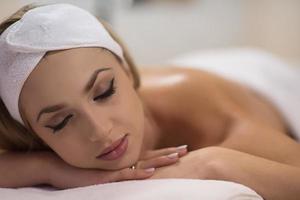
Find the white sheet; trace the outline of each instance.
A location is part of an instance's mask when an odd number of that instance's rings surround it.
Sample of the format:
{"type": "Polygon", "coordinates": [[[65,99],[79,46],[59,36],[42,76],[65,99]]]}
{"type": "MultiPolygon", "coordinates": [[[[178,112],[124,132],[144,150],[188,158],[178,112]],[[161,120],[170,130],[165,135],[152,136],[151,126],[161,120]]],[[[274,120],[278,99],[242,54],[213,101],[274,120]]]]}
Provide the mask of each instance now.
{"type": "Polygon", "coordinates": [[[237,183],[223,181],[209,180],[175,179],[157,179],[155,180],[127,181],[100,185],[90,186],[66,190],[56,191],[50,191],[49,189],[41,188],[2,189],[0,188],[0,195],[1,200],[82,200],[161,200],[263,200],[259,195],[249,188],[237,183]]]}

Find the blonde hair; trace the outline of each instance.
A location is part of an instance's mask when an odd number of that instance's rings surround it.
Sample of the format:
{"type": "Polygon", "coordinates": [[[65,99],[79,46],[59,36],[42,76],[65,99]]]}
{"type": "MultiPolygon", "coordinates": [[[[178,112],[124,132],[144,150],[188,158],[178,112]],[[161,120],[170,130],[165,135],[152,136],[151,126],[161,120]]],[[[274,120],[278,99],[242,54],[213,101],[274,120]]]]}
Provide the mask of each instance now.
{"type": "MultiPolygon", "coordinates": [[[[1,98],[0,99],[0,149],[5,150],[20,151],[43,150],[51,150],[51,148],[39,138],[29,126],[29,130],[12,118],[5,106],[1,98]]],[[[123,50],[123,55],[125,60],[125,64],[116,55],[116,57],[122,65],[126,64],[130,71],[130,72],[127,71],[125,66],[123,66],[124,70],[128,75],[132,76],[134,83],[134,88],[137,89],[140,87],[140,77],[138,71],[134,62],[127,49],[124,45],[120,38],[115,34],[109,25],[104,20],[98,19],[103,25],[109,33],[114,40],[120,45],[123,50]]],[[[0,24],[0,35],[11,25],[21,19],[24,14],[28,11],[35,8],[44,5],[34,4],[28,4],[20,9],[5,20],[0,24]]]]}

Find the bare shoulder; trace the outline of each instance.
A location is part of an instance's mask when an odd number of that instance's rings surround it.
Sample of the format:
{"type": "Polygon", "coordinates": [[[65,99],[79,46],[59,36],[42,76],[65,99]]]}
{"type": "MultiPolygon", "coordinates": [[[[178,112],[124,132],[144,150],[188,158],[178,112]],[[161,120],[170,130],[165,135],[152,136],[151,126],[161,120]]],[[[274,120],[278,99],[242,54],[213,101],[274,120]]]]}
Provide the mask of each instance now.
{"type": "Polygon", "coordinates": [[[171,121],[177,135],[189,134],[189,144],[190,148],[204,146],[214,145],[222,140],[225,136],[224,132],[228,129],[226,127],[230,123],[231,113],[235,113],[233,109],[229,108],[229,103],[227,106],[227,99],[223,97],[222,90],[218,82],[219,78],[207,72],[190,68],[172,67],[153,68],[142,70],[141,75],[141,90],[140,90],[148,102],[159,110],[160,114],[171,121]]]}
{"type": "Polygon", "coordinates": [[[211,82],[213,78],[216,78],[211,74],[206,72],[199,69],[185,68],[184,67],[166,66],[161,67],[157,66],[152,68],[143,68],[140,70],[141,74],[141,85],[146,89],[151,89],[153,88],[158,89],[165,90],[166,94],[165,95],[169,94],[170,95],[175,95],[175,90],[179,92],[186,92],[193,91],[199,89],[203,89],[209,87],[211,82]]]}
{"type": "Polygon", "coordinates": [[[152,96],[159,97],[154,99],[162,99],[161,103],[165,102],[169,108],[172,108],[180,114],[185,114],[184,112],[192,113],[201,111],[201,113],[211,111],[215,113],[218,110],[222,110],[229,106],[227,103],[229,99],[224,96],[224,90],[225,88],[223,79],[211,73],[198,69],[169,66],[165,66],[163,67],[145,68],[141,70],[141,90],[142,90],[152,96]]]}
{"type": "MultiPolygon", "coordinates": [[[[151,78],[156,74],[160,74],[162,79],[166,78],[170,81],[165,81],[165,83],[169,83],[169,87],[166,91],[170,96],[172,98],[176,97],[178,103],[188,103],[191,105],[197,104],[199,108],[200,105],[207,106],[217,106],[216,109],[220,109],[224,111],[231,111],[226,114],[237,115],[242,115],[251,118],[261,120],[269,125],[277,127],[282,130],[286,129],[283,117],[277,108],[270,101],[253,90],[239,83],[222,77],[213,73],[198,69],[182,67],[176,67],[170,66],[163,69],[161,74],[158,69],[148,74],[151,78]],[[176,84],[171,86],[172,79],[176,84]],[[180,95],[176,92],[176,91],[180,91],[180,95]]],[[[153,84],[150,77],[146,82],[150,85],[153,84]]]]}
{"type": "Polygon", "coordinates": [[[145,68],[141,70],[141,89],[152,103],[157,105],[172,116],[183,116],[181,120],[189,121],[189,125],[194,126],[197,131],[205,132],[213,137],[220,139],[221,135],[225,138],[225,132],[233,121],[244,117],[253,119],[270,126],[279,128],[277,130],[284,130],[285,126],[283,118],[272,104],[262,97],[257,95],[254,91],[236,82],[231,81],[209,72],[197,69],[183,67],[165,66],[158,66],[151,68],[145,68]]]}
{"type": "MultiPolygon", "coordinates": [[[[176,106],[180,103],[187,103],[192,100],[195,100],[196,97],[190,98],[191,92],[195,90],[198,91],[202,88],[206,87],[205,84],[200,84],[200,82],[206,83],[205,78],[201,71],[184,68],[176,67],[167,67],[162,67],[145,68],[141,69],[141,91],[154,97],[160,97],[161,103],[165,102],[168,103],[168,106],[176,106]]],[[[157,98],[151,98],[154,99],[159,99],[157,98]]]]}

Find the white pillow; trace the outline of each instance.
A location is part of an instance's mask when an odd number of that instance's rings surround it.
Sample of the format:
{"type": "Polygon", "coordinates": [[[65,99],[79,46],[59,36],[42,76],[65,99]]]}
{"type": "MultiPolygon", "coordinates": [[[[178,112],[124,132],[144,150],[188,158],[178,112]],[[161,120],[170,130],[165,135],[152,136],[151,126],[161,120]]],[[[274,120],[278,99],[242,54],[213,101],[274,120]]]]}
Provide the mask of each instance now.
{"type": "Polygon", "coordinates": [[[243,185],[237,183],[224,181],[210,180],[180,179],[157,179],[155,180],[126,181],[77,188],[65,190],[54,190],[50,188],[36,188],[4,189],[0,188],[1,199],[6,200],[69,200],[121,200],[182,200],[258,200],[262,200],[264,199],[251,189],[243,185]]]}

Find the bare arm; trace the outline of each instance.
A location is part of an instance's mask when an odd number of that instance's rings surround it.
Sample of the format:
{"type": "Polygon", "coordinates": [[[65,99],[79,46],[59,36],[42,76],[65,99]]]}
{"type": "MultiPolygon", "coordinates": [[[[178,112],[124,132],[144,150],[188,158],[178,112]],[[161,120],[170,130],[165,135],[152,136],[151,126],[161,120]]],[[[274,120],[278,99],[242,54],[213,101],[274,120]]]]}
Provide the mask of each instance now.
{"type": "Polygon", "coordinates": [[[221,159],[216,162],[216,172],[220,171],[221,173],[220,179],[235,181],[246,185],[252,188],[263,196],[266,200],[289,199],[299,199],[300,193],[300,144],[292,139],[284,133],[271,127],[264,126],[254,121],[243,120],[233,127],[229,136],[220,146],[228,148],[230,149],[223,151],[224,157],[221,156],[216,160],[221,159]]]}
{"type": "Polygon", "coordinates": [[[27,153],[21,152],[5,152],[0,154],[0,187],[6,187],[11,188],[28,186],[32,186],[46,183],[47,181],[46,173],[50,162],[44,162],[46,156],[48,156],[46,152],[27,153]]]}
{"type": "Polygon", "coordinates": [[[240,119],[231,128],[227,137],[219,146],[240,151],[260,157],[264,158],[278,162],[298,167],[300,167],[300,144],[296,141],[291,138],[283,132],[274,128],[258,122],[253,120],[244,119],[240,119]]]}
{"type": "Polygon", "coordinates": [[[214,178],[217,179],[237,182],[245,185],[253,189],[267,200],[280,200],[278,199],[294,200],[299,199],[300,193],[300,144],[290,138],[284,133],[272,128],[273,127],[264,126],[256,122],[245,120],[233,127],[229,136],[220,146],[224,147],[215,152],[214,159],[211,163],[211,167],[216,174],[214,178]]]}
{"type": "Polygon", "coordinates": [[[215,179],[231,181],[243,184],[253,189],[266,200],[298,200],[300,196],[300,168],[281,163],[252,155],[246,153],[224,148],[221,148],[214,152],[215,156],[215,160],[210,163],[210,166],[215,173],[210,173],[212,179],[215,179]]]}
{"type": "Polygon", "coordinates": [[[145,152],[145,155],[138,161],[136,170],[132,170],[128,168],[110,171],[98,169],[90,169],[78,168],[70,165],[64,161],[51,151],[43,151],[26,153],[24,152],[7,152],[0,154],[0,187],[14,188],[35,186],[41,184],[48,184],[61,189],[79,187],[117,181],[132,180],[143,179],[148,178],[153,175],[154,171],[148,169],[164,166],[171,165],[177,162],[180,157],[184,156],[187,152],[186,148],[181,148],[171,147],[173,148],[168,148],[145,152]]]}
{"type": "Polygon", "coordinates": [[[183,157],[176,165],[168,166],[158,169],[151,179],[174,178],[208,179],[215,180],[222,180],[236,182],[244,185],[254,190],[266,200],[298,200],[300,195],[300,168],[281,163],[235,150],[214,146],[207,147],[190,152],[187,156],[183,157]]]}

